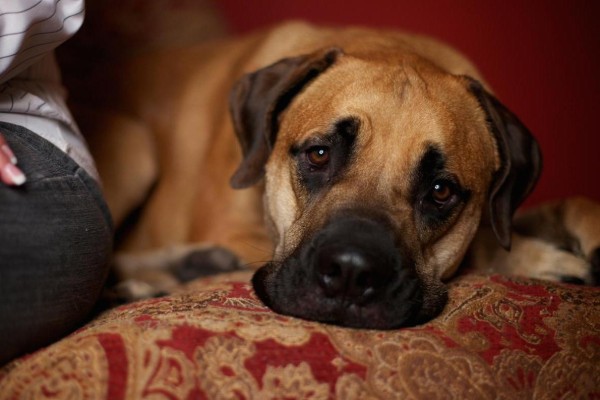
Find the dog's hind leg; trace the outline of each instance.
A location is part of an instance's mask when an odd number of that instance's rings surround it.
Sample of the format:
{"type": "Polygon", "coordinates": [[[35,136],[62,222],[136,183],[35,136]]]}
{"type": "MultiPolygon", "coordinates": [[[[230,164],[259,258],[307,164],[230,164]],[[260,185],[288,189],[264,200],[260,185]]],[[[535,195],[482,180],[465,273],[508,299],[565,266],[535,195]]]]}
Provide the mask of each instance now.
{"type": "Polygon", "coordinates": [[[523,213],[515,220],[515,231],[524,236],[535,237],[545,241],[586,261],[589,265],[589,273],[591,281],[585,281],[600,286],[600,204],[585,198],[575,197],[556,202],[546,204],[523,213]]]}
{"type": "Polygon", "coordinates": [[[73,109],[88,143],[102,181],[104,194],[112,215],[114,225],[118,228],[130,213],[143,203],[158,177],[158,163],[152,135],[147,126],[136,119],[121,113],[108,110],[80,106],[73,109]]]}

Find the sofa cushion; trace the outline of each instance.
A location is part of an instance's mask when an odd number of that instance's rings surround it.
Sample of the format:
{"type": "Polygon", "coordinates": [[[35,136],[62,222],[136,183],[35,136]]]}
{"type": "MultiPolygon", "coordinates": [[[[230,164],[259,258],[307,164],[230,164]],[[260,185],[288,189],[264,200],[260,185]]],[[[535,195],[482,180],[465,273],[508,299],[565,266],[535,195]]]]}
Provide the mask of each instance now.
{"type": "Polygon", "coordinates": [[[450,300],[443,313],[433,321],[417,327],[385,331],[349,329],[300,320],[275,314],[258,302],[248,282],[249,273],[237,273],[195,281],[171,296],[133,303],[105,312],[79,331],[47,348],[13,362],[0,370],[0,398],[212,398],[273,398],[348,399],[433,398],[490,399],[542,398],[597,398],[600,394],[600,289],[497,276],[463,275],[450,283],[450,300]]]}

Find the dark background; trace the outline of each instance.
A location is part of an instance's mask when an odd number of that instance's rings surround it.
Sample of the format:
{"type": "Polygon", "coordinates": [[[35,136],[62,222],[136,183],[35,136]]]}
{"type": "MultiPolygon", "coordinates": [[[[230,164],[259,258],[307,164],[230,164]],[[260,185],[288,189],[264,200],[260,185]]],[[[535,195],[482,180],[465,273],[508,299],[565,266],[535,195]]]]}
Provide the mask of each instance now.
{"type": "Polygon", "coordinates": [[[303,19],[315,23],[341,25],[350,24],[400,29],[430,35],[449,43],[469,57],[479,68],[498,96],[530,129],[540,142],[544,157],[544,169],[538,186],[526,204],[531,205],[546,200],[583,194],[600,202],[600,184],[597,177],[600,167],[598,119],[600,100],[600,1],[540,1],[506,0],[499,2],[472,0],[463,1],[435,0],[400,1],[396,0],[285,0],[281,1],[263,0],[242,1],[236,0],[221,0],[216,3],[234,33],[242,33],[289,19],[303,19]]]}

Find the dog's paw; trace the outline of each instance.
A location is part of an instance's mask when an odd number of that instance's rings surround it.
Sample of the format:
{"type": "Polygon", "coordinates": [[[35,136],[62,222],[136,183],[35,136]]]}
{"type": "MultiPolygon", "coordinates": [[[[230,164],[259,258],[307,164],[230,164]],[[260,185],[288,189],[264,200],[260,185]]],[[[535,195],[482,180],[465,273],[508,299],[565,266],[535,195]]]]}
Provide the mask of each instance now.
{"type": "Polygon", "coordinates": [[[571,284],[583,285],[600,286],[600,246],[592,252],[588,262],[584,262],[586,273],[582,276],[576,276],[566,275],[561,277],[560,281],[571,284]]]}
{"type": "Polygon", "coordinates": [[[563,283],[575,285],[584,285],[586,284],[585,280],[579,277],[570,275],[564,275],[560,276],[559,281],[563,283]]]}
{"type": "Polygon", "coordinates": [[[540,267],[536,277],[548,280],[571,284],[583,285],[587,285],[591,284],[590,269],[589,263],[584,259],[569,252],[557,250],[548,254],[545,261],[540,267]]]}
{"type": "Polygon", "coordinates": [[[580,261],[576,262],[581,266],[576,269],[577,272],[573,274],[563,274],[559,276],[559,281],[565,283],[579,285],[583,285],[600,286],[600,248],[596,248],[591,254],[588,262],[581,256],[574,256],[580,261]]]}
{"type": "Polygon", "coordinates": [[[160,289],[146,282],[133,279],[129,279],[117,283],[111,286],[105,288],[102,294],[102,300],[105,304],[106,308],[110,308],[135,301],[165,296],[169,293],[160,289]]]}
{"type": "Polygon", "coordinates": [[[227,249],[220,247],[208,247],[202,249],[194,250],[181,258],[178,262],[174,264],[171,270],[174,276],[181,282],[188,282],[197,278],[204,277],[237,270],[241,268],[241,264],[237,256],[227,249]]]}

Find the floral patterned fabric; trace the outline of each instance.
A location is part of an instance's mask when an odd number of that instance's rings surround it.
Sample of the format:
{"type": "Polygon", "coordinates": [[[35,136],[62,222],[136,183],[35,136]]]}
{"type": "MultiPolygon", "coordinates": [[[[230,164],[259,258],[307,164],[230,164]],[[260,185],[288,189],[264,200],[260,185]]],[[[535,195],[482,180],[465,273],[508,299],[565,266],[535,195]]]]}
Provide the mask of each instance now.
{"type": "Polygon", "coordinates": [[[297,399],[447,399],[509,399],[600,398],[600,289],[494,276],[463,275],[450,284],[450,301],[442,314],[433,321],[418,327],[386,331],[347,329],[277,315],[262,305],[252,291],[247,272],[195,281],[172,296],[133,303],[105,312],[84,328],[59,342],[32,355],[24,357],[0,369],[0,399],[36,398],[179,399],[297,399]]]}

